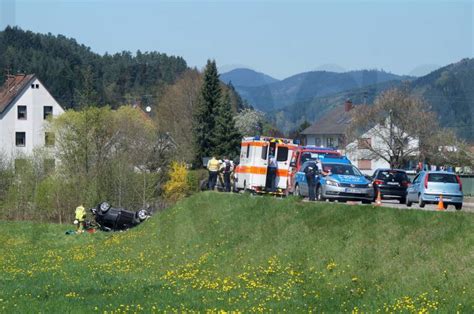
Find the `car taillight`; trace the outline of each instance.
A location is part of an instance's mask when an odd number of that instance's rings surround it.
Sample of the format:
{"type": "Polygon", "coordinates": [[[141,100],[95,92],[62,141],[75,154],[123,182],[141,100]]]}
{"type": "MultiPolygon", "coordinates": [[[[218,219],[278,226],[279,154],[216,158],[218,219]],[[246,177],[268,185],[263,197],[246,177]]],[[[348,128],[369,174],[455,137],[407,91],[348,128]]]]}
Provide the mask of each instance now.
{"type": "Polygon", "coordinates": [[[424,182],[425,189],[429,188],[428,187],[428,182],[429,174],[426,174],[424,182]]]}
{"type": "Polygon", "coordinates": [[[381,180],[376,179],[374,182],[374,184],[378,185],[382,185],[383,183],[383,181],[381,180]]]}
{"type": "Polygon", "coordinates": [[[456,177],[456,178],[459,185],[460,190],[462,193],[462,183],[460,178],[457,174],[456,177]]]}
{"type": "Polygon", "coordinates": [[[407,181],[402,181],[402,185],[403,187],[407,187],[411,184],[407,181]]]}

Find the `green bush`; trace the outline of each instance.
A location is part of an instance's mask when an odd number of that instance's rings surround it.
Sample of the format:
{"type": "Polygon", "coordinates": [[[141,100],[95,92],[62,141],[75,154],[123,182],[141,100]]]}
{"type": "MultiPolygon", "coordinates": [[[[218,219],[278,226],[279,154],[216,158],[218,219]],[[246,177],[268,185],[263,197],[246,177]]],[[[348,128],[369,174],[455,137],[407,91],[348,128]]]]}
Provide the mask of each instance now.
{"type": "Polygon", "coordinates": [[[188,185],[191,192],[199,192],[201,187],[201,182],[206,179],[207,179],[208,175],[208,174],[207,170],[203,169],[195,169],[197,170],[192,170],[188,171],[187,178],[188,185]]]}

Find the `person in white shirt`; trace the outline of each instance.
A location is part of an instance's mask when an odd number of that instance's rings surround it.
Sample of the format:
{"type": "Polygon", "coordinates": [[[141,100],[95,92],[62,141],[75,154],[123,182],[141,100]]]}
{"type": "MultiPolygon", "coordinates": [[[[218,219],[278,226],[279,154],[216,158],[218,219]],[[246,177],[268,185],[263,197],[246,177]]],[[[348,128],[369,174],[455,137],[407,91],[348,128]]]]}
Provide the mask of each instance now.
{"type": "Polygon", "coordinates": [[[234,168],[233,162],[226,157],[224,157],[223,161],[220,167],[220,171],[223,175],[224,179],[224,189],[227,193],[231,191],[231,174],[234,168]]]}
{"type": "Polygon", "coordinates": [[[270,192],[275,192],[276,190],[276,179],[278,166],[277,163],[275,156],[271,153],[269,156],[268,168],[268,172],[267,176],[268,180],[268,187],[270,192]]]}

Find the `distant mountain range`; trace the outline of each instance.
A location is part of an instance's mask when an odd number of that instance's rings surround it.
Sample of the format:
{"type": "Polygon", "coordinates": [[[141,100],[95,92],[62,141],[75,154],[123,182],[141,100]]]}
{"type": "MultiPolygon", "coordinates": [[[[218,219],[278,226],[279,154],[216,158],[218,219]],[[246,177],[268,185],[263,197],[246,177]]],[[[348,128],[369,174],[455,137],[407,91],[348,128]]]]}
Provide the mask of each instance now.
{"type": "Polygon", "coordinates": [[[280,81],[272,77],[263,73],[257,72],[253,70],[244,68],[238,68],[222,74],[220,75],[220,79],[227,84],[231,82],[233,86],[244,87],[254,87],[271,84],[280,81]]]}
{"type": "Polygon", "coordinates": [[[276,80],[265,74],[246,69],[237,69],[221,75],[221,80],[227,83],[231,81],[241,96],[251,105],[256,108],[265,112],[269,112],[292,104],[311,101],[316,98],[329,95],[343,91],[372,85],[385,82],[392,81],[410,80],[414,77],[394,75],[394,74],[376,70],[364,70],[339,73],[324,71],[317,71],[307,72],[295,75],[280,81],[276,80]]]}
{"type": "Polygon", "coordinates": [[[335,106],[342,105],[347,98],[351,99],[354,104],[373,103],[376,96],[385,90],[405,84],[413,94],[421,97],[430,104],[432,108],[438,115],[441,126],[454,129],[460,137],[474,142],[474,59],[464,59],[456,63],[441,68],[417,79],[408,81],[394,80],[365,86],[361,88],[350,89],[321,97],[317,97],[309,101],[295,102],[290,105],[272,110],[268,115],[281,130],[288,131],[295,128],[305,120],[312,123],[335,106]]]}

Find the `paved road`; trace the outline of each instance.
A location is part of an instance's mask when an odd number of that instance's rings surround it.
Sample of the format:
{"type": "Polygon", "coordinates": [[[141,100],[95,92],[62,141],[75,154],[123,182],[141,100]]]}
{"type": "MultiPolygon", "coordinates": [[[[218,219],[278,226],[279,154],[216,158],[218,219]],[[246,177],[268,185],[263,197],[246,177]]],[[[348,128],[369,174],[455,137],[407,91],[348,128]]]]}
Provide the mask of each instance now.
{"type": "MultiPolygon", "coordinates": [[[[419,208],[418,204],[414,204],[410,207],[408,207],[404,204],[399,204],[399,202],[397,201],[387,200],[383,200],[382,202],[382,206],[387,207],[391,207],[405,209],[415,209],[422,210],[437,211],[437,205],[426,204],[424,208],[419,208]]],[[[466,212],[470,212],[474,213],[474,203],[467,203],[465,202],[461,211],[466,212]]],[[[447,209],[444,211],[451,212],[457,212],[457,211],[453,205],[449,205],[447,209]]]]}
{"type": "MultiPolygon", "coordinates": [[[[420,208],[417,204],[413,204],[411,207],[407,207],[405,204],[401,204],[397,201],[393,200],[383,200],[381,206],[386,207],[398,208],[403,209],[425,210],[432,211],[437,211],[437,205],[430,205],[426,204],[424,208],[420,208]]],[[[462,212],[467,212],[474,213],[474,200],[471,198],[466,198],[463,204],[462,212]]],[[[458,212],[453,205],[449,205],[446,212],[458,212]]],[[[352,205],[356,205],[354,204],[360,205],[360,202],[348,202],[345,204],[352,205]]],[[[376,204],[374,203],[371,205],[366,206],[372,206],[376,204]]]]}

